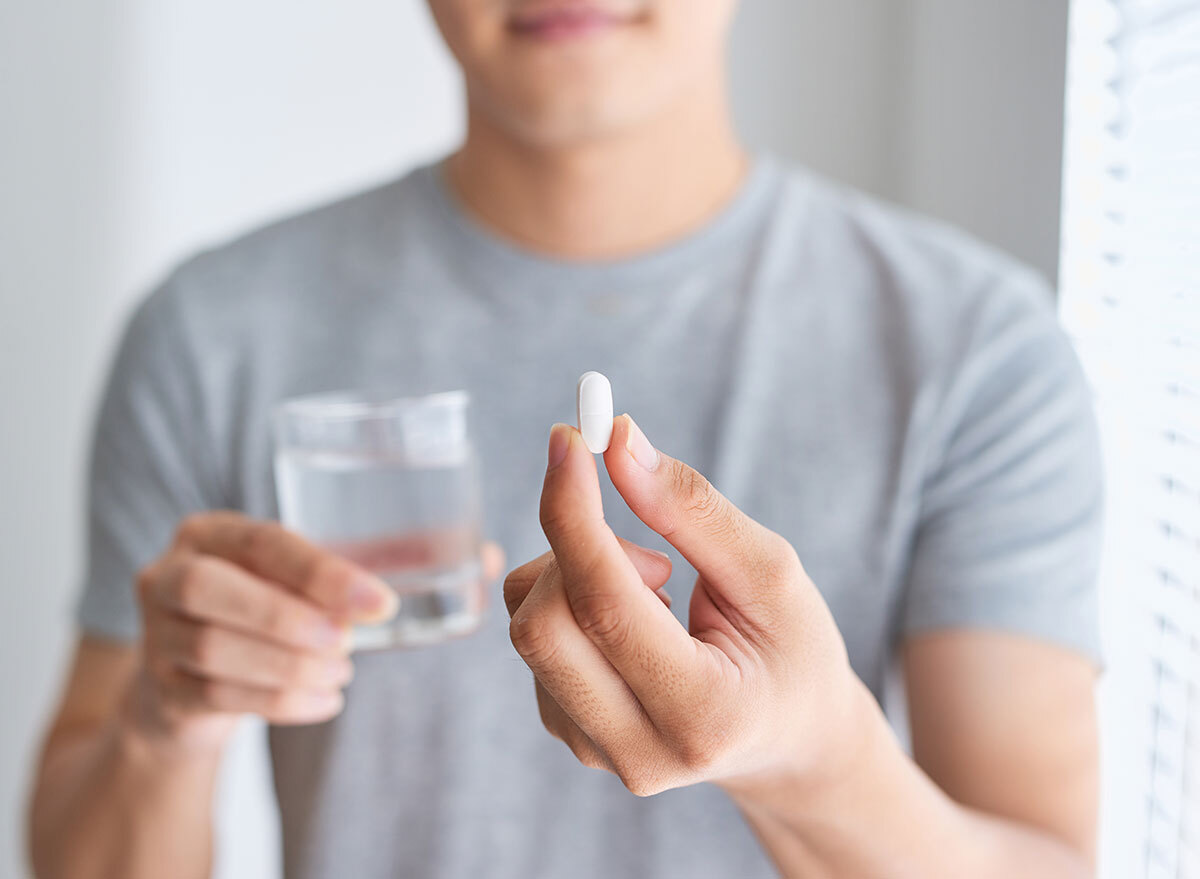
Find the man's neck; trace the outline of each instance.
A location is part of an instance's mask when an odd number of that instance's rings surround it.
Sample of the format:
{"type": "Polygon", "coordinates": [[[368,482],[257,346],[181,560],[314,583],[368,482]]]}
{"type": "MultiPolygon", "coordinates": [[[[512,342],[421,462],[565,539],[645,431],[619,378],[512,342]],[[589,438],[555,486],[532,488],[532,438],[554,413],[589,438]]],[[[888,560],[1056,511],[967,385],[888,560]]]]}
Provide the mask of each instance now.
{"type": "Polygon", "coordinates": [[[631,130],[586,143],[562,147],[539,146],[521,142],[475,109],[470,109],[466,143],[447,163],[450,182],[466,209],[501,236],[542,254],[568,260],[614,259],[656,248],[700,227],[732,199],[746,174],[747,160],[733,133],[723,89],[707,89],[702,95],[679,103],[671,112],[631,130]]]}

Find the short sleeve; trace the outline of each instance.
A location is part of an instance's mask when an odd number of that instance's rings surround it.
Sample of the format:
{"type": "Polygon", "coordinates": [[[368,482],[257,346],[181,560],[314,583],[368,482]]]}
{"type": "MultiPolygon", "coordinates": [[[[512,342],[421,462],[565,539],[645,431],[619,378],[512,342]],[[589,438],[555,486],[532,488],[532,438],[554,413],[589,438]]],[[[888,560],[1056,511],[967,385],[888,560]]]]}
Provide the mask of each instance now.
{"type": "Polygon", "coordinates": [[[203,422],[203,405],[179,324],[177,291],[170,281],[138,305],[124,329],[104,387],[93,430],[87,476],[86,555],[82,589],[75,613],[83,633],[112,640],[131,641],[139,637],[140,625],[134,582],[138,571],[165,550],[179,521],[189,513],[221,506],[203,422]]]}
{"type": "Polygon", "coordinates": [[[975,323],[958,369],[947,383],[922,494],[901,621],[902,635],[945,627],[992,628],[1030,636],[1080,652],[1099,665],[1101,661],[1096,594],[1103,514],[1102,468],[1097,427],[1089,389],[1070,342],[1057,323],[1049,293],[1039,281],[1022,276],[994,286],[975,323]]]}

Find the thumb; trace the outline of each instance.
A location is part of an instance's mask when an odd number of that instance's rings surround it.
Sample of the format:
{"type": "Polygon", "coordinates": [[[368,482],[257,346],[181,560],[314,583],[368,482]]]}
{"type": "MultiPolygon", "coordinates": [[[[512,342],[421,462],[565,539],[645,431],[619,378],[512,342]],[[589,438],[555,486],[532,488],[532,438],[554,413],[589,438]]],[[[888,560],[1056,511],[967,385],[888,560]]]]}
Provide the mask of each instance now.
{"type": "Polygon", "coordinates": [[[770,597],[784,577],[804,575],[791,544],[741,511],[695,469],[656,450],[627,413],[614,420],[612,439],[604,459],[612,483],[630,508],[645,524],[669,541],[713,588],[744,611],[770,597]]]}

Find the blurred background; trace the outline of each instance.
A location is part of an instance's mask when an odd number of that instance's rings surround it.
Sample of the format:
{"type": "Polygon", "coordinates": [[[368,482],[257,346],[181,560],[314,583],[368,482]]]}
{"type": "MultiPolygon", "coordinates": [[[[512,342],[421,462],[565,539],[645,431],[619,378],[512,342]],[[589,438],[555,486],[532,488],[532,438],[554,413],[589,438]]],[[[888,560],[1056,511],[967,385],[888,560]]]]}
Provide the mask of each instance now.
{"type": "MultiPolygon", "coordinates": [[[[341,3],[209,0],[25,3],[6,0],[0,6],[0,601],[3,708],[0,712],[0,878],[25,876],[23,810],[37,741],[64,669],[82,546],[82,476],[92,409],[117,332],[130,307],[179,258],[282,213],[394,175],[453,146],[461,131],[460,82],[420,0],[347,0],[341,3]]],[[[1195,4],[1049,0],[842,0],[836,3],[745,0],[733,39],[733,88],[737,117],[748,142],[900,203],[954,222],[1025,260],[1056,283],[1062,261],[1063,312],[1095,381],[1115,377],[1097,392],[1106,413],[1123,412],[1121,356],[1136,356],[1147,337],[1123,345],[1113,335],[1133,305],[1116,294],[1114,227],[1113,163],[1128,160],[1138,141],[1121,138],[1128,109],[1112,86],[1122,62],[1121,31],[1154,16],[1176,16],[1167,32],[1198,35],[1195,4]],[[1064,119],[1070,152],[1064,177],[1064,119]]],[[[1200,514],[1200,454],[1184,447],[1200,426],[1168,408],[1177,463],[1165,464],[1146,436],[1106,432],[1116,495],[1135,485],[1141,507],[1123,506],[1106,569],[1105,636],[1112,656],[1104,693],[1104,875],[1198,877],[1200,707],[1200,527],[1186,500],[1160,509],[1139,481],[1192,485],[1200,514]],[[1127,536],[1144,528],[1167,530],[1172,556],[1127,536]],[[1171,606],[1146,605],[1151,590],[1172,578],[1171,606]],[[1183,647],[1158,648],[1173,626],[1183,647]]],[[[278,875],[277,833],[260,730],[248,725],[232,753],[221,790],[218,875],[224,879],[278,875]]],[[[1187,312],[1200,364],[1200,304],[1184,295],[1187,312]]],[[[1200,382],[1184,368],[1179,386],[1200,396],[1200,382]]]]}

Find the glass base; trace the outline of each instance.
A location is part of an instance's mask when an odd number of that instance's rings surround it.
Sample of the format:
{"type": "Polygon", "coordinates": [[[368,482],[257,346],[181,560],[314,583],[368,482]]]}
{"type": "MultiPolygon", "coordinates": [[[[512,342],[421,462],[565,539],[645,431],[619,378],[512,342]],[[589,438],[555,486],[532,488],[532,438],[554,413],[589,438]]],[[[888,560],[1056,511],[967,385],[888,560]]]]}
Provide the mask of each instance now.
{"type": "Polygon", "coordinates": [[[425,646],[468,634],[478,629],[483,620],[486,603],[481,569],[477,561],[451,570],[416,572],[409,570],[391,573],[381,572],[383,579],[394,587],[399,597],[399,607],[396,616],[381,624],[356,626],[353,631],[352,650],[371,650],[425,646]]]}

